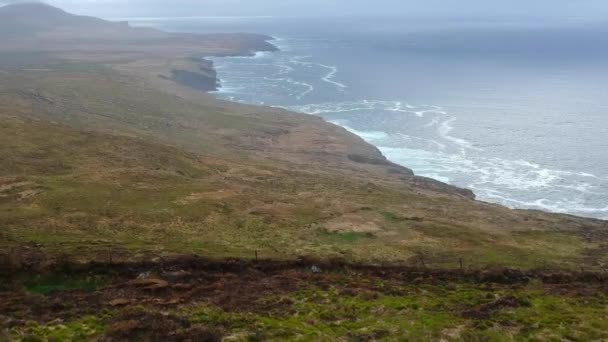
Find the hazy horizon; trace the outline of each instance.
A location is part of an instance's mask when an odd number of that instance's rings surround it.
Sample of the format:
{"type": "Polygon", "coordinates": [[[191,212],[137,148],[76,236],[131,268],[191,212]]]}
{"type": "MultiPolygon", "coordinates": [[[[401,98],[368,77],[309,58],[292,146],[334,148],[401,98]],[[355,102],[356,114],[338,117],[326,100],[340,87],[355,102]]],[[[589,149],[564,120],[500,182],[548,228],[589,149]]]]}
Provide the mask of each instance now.
{"type": "MultiPolygon", "coordinates": [[[[447,3],[443,0],[430,0],[422,4],[414,1],[392,0],[377,0],[370,6],[369,1],[357,0],[310,0],[306,1],[290,0],[176,0],[169,9],[165,1],[153,0],[48,0],[43,2],[65,9],[73,13],[106,17],[151,17],[232,16],[300,16],[320,16],[324,17],[341,16],[384,16],[457,18],[533,17],[548,21],[558,18],[582,18],[592,20],[605,20],[608,16],[608,2],[597,0],[576,1],[572,0],[537,0],[533,2],[521,0],[514,0],[507,3],[499,3],[477,0],[454,1],[447,3]]],[[[0,0],[0,4],[35,2],[30,0],[0,0]]]]}

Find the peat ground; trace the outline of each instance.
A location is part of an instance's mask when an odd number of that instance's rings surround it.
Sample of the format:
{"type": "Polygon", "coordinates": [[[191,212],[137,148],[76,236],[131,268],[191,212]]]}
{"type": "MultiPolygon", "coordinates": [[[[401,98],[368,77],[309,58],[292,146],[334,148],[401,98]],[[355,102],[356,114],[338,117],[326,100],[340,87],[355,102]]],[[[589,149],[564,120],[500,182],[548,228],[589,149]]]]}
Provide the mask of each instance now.
{"type": "Polygon", "coordinates": [[[0,293],[0,324],[5,330],[5,339],[94,340],[118,341],[127,340],[174,341],[229,340],[334,340],[373,340],[407,338],[414,340],[436,339],[471,340],[491,338],[492,334],[519,338],[550,337],[559,332],[553,323],[579,339],[605,336],[605,317],[608,300],[608,274],[579,271],[495,269],[475,270],[445,270],[414,267],[353,264],[343,262],[302,259],[292,261],[212,260],[190,255],[145,262],[69,264],[57,264],[34,272],[24,269],[2,270],[0,293]]]}

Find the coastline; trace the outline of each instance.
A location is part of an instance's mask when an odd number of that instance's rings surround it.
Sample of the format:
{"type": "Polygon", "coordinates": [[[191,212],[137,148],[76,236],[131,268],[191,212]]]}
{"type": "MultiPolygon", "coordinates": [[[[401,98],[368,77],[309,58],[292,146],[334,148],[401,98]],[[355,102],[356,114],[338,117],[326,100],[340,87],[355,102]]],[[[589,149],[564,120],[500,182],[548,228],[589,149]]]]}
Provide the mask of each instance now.
{"type": "MultiPolygon", "coordinates": [[[[417,162],[417,154],[410,158],[407,153],[402,152],[408,149],[399,149],[400,155],[396,155],[395,151],[385,150],[383,142],[375,141],[380,139],[367,139],[365,134],[358,134],[358,132],[350,129],[351,132],[365,139],[367,143],[372,145],[379,149],[386,158],[400,165],[406,166],[411,165],[417,170],[434,181],[444,184],[452,184],[457,183],[460,187],[468,188],[475,193],[480,200],[488,203],[500,205],[511,209],[522,210],[538,210],[549,213],[570,215],[598,219],[608,219],[601,216],[602,206],[594,206],[590,204],[586,207],[581,207],[573,205],[567,206],[570,202],[570,198],[578,198],[580,192],[569,192],[563,195],[569,200],[565,200],[563,206],[556,204],[550,200],[553,199],[551,191],[555,189],[548,187],[556,184],[550,184],[543,188],[533,189],[537,192],[529,194],[532,200],[526,201],[527,196],[515,191],[509,192],[509,189],[501,188],[502,184],[496,185],[489,182],[486,187],[478,186],[475,182],[476,172],[480,173],[488,168],[495,167],[494,163],[483,155],[481,155],[482,150],[474,147],[469,142],[450,135],[451,127],[455,118],[453,113],[444,113],[446,119],[440,119],[437,123],[440,137],[460,145],[465,145],[472,150],[481,151],[479,156],[469,156],[469,159],[461,158],[466,162],[473,160],[481,171],[471,171],[465,175],[454,172],[455,177],[443,177],[445,174],[432,172],[425,172],[424,167],[420,168],[417,162]],[[490,196],[494,188],[505,192],[499,193],[505,197],[497,197],[490,196]],[[534,202],[537,197],[542,199],[534,202]],[[588,207],[590,210],[585,212],[588,207]]],[[[239,70],[245,70],[256,77],[269,76],[264,73],[266,69],[259,69],[255,67],[256,63],[266,63],[285,65],[290,65],[291,58],[297,59],[300,55],[313,56],[315,51],[307,50],[298,51],[291,53],[292,46],[279,44],[279,50],[291,51],[287,53],[281,53],[275,56],[271,54],[265,56],[258,61],[248,59],[240,61],[236,60],[215,61],[220,68],[226,68],[227,72],[226,77],[228,86],[224,94],[216,94],[217,97],[241,103],[258,104],[263,106],[277,104],[277,107],[309,115],[320,113],[321,118],[325,115],[319,110],[315,112],[314,108],[320,108],[324,109],[325,102],[315,102],[318,96],[321,96],[322,91],[302,101],[296,101],[296,94],[306,89],[300,89],[295,86],[302,84],[293,81],[304,82],[308,82],[318,87],[312,78],[309,81],[303,73],[305,70],[298,70],[294,74],[284,75],[280,74],[283,68],[276,68],[276,73],[271,76],[271,82],[266,82],[263,86],[270,86],[277,81],[285,81],[280,86],[290,89],[292,93],[290,98],[276,97],[286,95],[282,92],[275,94],[270,90],[275,88],[263,88],[268,90],[258,98],[252,94],[258,94],[254,87],[248,87],[247,84],[252,84],[249,78],[245,78],[244,88],[240,89],[240,83],[243,75],[239,74],[239,70]],[[239,77],[234,78],[230,67],[234,63],[246,65],[251,64],[252,66],[242,67],[237,66],[234,70],[239,77]],[[239,92],[243,94],[229,94],[232,92],[239,92]],[[265,97],[266,93],[274,95],[265,97]],[[256,70],[262,70],[261,74],[256,70]],[[293,87],[287,87],[290,85],[296,85],[293,87]],[[300,109],[308,107],[312,109],[300,109]]],[[[539,165],[527,164],[544,171],[551,172],[551,175],[563,172],[556,165],[544,165],[539,162],[539,165]]],[[[526,177],[528,169],[521,167],[519,171],[514,178],[513,182],[517,182],[522,178],[526,177]]],[[[498,161],[503,161],[510,166],[514,164],[519,165],[519,160],[511,159],[506,155],[498,161]]],[[[349,130],[349,127],[343,126],[346,122],[338,122],[332,122],[332,116],[327,116],[328,120],[332,123],[349,130]]],[[[344,107],[349,108],[350,102],[347,100],[340,100],[335,103],[342,101],[346,101],[344,107]]],[[[447,168],[450,164],[448,159],[448,163],[436,164],[447,168]]],[[[313,61],[311,57],[312,64],[322,63],[322,59],[313,61]]],[[[500,177],[501,173],[497,172],[491,175],[496,178],[500,177]]],[[[415,114],[422,118],[424,113],[416,112],[412,109],[415,114]]],[[[328,93],[325,97],[329,96],[334,93],[328,93]]],[[[253,54],[249,54],[248,57],[253,57],[253,54]]],[[[507,169],[510,171],[515,172],[516,170],[507,169]]],[[[220,93],[223,88],[219,88],[220,93]]],[[[297,100],[302,99],[297,96],[297,100]]],[[[332,104],[328,100],[327,104],[332,104]]],[[[568,180],[564,176],[564,181],[568,180]]],[[[217,76],[221,79],[222,75],[217,76]]],[[[441,107],[435,106],[441,110],[441,107]]]]}
{"type": "MultiPolygon", "coordinates": [[[[358,137],[362,143],[373,147],[379,157],[371,157],[363,155],[351,154],[347,156],[348,161],[359,164],[379,166],[388,168],[390,173],[401,174],[407,177],[410,182],[420,187],[440,192],[455,194],[471,200],[476,200],[476,194],[470,189],[458,187],[432,178],[416,175],[413,170],[404,165],[398,164],[389,160],[381,151],[378,147],[366,141],[360,136],[348,130],[347,128],[326,120],[314,114],[327,125],[337,127],[347,133],[358,137]]],[[[261,53],[281,51],[279,47],[271,43],[278,38],[267,35],[254,35],[263,39],[266,44],[265,48],[257,49],[252,49],[248,51],[232,54],[224,54],[202,57],[203,64],[212,70],[214,77],[212,81],[215,86],[205,91],[211,95],[216,99],[236,104],[243,104],[235,101],[220,99],[212,93],[221,91],[221,79],[218,75],[213,62],[205,57],[223,58],[228,57],[251,58],[255,58],[261,53]]],[[[310,116],[311,114],[289,111],[298,115],[310,116]]],[[[249,106],[264,107],[251,104],[249,106]]],[[[182,85],[189,85],[180,83],[182,85]]]]}
{"type": "Polygon", "coordinates": [[[269,42],[275,39],[271,36],[252,34],[247,34],[246,38],[250,40],[249,43],[237,51],[226,53],[193,55],[190,59],[196,66],[186,65],[182,68],[172,68],[169,75],[160,75],[161,78],[171,80],[180,85],[204,92],[213,92],[221,89],[221,81],[218,77],[214,65],[213,61],[208,59],[208,57],[254,57],[259,53],[279,51],[279,48],[269,42]]]}
{"type": "MultiPolygon", "coordinates": [[[[368,118],[350,129],[345,126],[355,118],[349,110],[340,120],[294,106],[278,107],[260,106],[265,103],[288,104],[299,93],[288,86],[277,94],[263,82],[266,71],[300,51],[258,35],[212,35],[147,31],[147,38],[123,25],[115,36],[81,40],[91,19],[60,32],[76,35],[46,42],[49,54],[28,62],[35,42],[0,58],[0,70],[13,65],[0,79],[0,161],[0,261],[0,340],[219,340],[232,339],[277,340],[305,338],[331,340],[490,338],[504,335],[513,339],[567,337],[597,338],[607,325],[601,317],[608,307],[606,300],[608,221],[533,211],[521,211],[476,200],[472,192],[421,176],[390,160],[419,167],[409,159],[397,159],[356,128],[373,129],[379,113],[370,107],[368,118]],[[227,87],[222,94],[207,94],[225,82],[227,87]],[[233,56],[224,59],[205,56],[233,56]]],[[[344,97],[355,96],[354,70],[335,75],[343,67],[313,63],[325,59],[322,50],[312,45],[310,67],[290,69],[283,78],[326,85],[301,101],[311,103],[322,97],[337,101],[340,81],[352,89],[344,97]]],[[[24,18],[37,9],[56,15],[58,10],[40,4],[25,6],[24,18]]],[[[0,43],[0,57],[11,49],[0,43]]],[[[68,22],[74,22],[68,13],[58,12],[68,22]]]]}

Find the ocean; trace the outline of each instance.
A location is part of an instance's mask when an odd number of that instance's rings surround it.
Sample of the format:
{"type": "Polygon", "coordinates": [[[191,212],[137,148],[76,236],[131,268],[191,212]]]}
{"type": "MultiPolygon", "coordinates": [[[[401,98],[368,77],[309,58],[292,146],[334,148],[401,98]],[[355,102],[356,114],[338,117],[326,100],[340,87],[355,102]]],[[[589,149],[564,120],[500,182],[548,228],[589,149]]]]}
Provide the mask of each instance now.
{"type": "Polygon", "coordinates": [[[233,101],[279,107],[322,117],[351,131],[377,147],[391,160],[414,170],[417,174],[473,190],[480,200],[501,204],[513,208],[535,209],[608,219],[608,22],[590,22],[580,18],[566,18],[539,21],[529,18],[458,19],[356,18],[196,17],[186,18],[131,18],[132,24],[184,32],[250,32],[271,35],[280,51],[259,53],[252,57],[233,57],[213,58],[222,85],[216,96],[233,101]]]}

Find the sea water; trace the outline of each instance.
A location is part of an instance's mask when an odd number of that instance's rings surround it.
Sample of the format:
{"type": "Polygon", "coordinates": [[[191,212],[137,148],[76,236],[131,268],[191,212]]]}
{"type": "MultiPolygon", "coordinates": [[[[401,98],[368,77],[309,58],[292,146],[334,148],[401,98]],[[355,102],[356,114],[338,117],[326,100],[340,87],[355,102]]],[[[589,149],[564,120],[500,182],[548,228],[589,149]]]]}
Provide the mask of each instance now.
{"type": "Polygon", "coordinates": [[[377,147],[391,160],[414,170],[417,174],[473,190],[480,200],[498,203],[514,208],[528,208],[608,219],[608,23],[591,22],[578,18],[564,18],[540,21],[530,18],[508,18],[453,20],[393,18],[342,18],[202,17],[174,19],[169,18],[141,19],[132,23],[176,31],[203,32],[251,32],[271,35],[280,51],[258,53],[252,57],[213,58],[221,83],[217,97],[239,102],[281,107],[322,117],[351,131],[377,147]]]}

